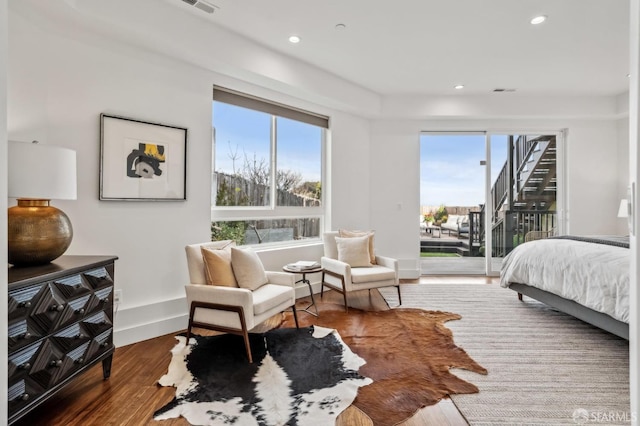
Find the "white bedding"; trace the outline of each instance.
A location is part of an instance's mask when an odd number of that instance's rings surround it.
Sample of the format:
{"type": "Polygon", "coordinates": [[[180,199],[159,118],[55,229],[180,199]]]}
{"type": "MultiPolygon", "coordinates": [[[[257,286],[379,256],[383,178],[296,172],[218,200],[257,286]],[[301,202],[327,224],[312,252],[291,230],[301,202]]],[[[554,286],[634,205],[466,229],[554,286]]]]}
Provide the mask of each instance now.
{"type": "Polygon", "coordinates": [[[501,270],[501,286],[508,287],[510,282],[530,285],[573,301],[626,323],[629,323],[629,269],[630,249],[565,239],[544,239],[521,244],[504,258],[501,270]]]}

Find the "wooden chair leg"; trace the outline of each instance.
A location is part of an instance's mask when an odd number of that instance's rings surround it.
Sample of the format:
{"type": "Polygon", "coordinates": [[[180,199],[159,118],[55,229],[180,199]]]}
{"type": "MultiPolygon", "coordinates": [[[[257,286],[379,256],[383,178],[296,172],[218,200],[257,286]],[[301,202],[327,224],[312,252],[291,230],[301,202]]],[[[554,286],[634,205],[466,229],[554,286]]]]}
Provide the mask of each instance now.
{"type": "Polygon", "coordinates": [[[188,322],[188,326],[186,336],[186,345],[190,344],[189,343],[192,327],[194,314],[195,310],[195,306],[192,305],[190,308],[190,313],[188,322]]]}
{"type": "Polygon", "coordinates": [[[299,329],[298,318],[297,319],[297,314],[296,310],[295,305],[292,305],[292,309],[295,323],[297,329],[299,329]]]}
{"type": "Polygon", "coordinates": [[[402,305],[402,303],[400,287],[398,284],[396,287],[397,289],[399,301],[399,305],[402,305]]]}
{"type": "Polygon", "coordinates": [[[523,299],[523,295],[521,293],[517,293],[518,297],[518,298],[521,302],[523,299]]]}
{"type": "Polygon", "coordinates": [[[246,349],[247,356],[249,361],[249,363],[253,363],[251,349],[249,339],[248,332],[245,327],[243,330],[243,337],[246,349]]]}

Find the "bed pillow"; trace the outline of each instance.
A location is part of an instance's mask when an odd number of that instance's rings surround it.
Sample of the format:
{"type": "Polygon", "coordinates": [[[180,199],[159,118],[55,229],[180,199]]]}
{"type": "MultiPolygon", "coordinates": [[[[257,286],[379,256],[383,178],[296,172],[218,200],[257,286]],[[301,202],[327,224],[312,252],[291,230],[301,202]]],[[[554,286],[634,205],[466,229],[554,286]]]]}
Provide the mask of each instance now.
{"type": "Polygon", "coordinates": [[[369,245],[370,264],[375,265],[376,263],[374,245],[374,231],[352,231],[340,229],[338,232],[339,237],[345,238],[349,238],[366,236],[370,237],[368,241],[369,245]]]}
{"type": "Polygon", "coordinates": [[[235,287],[237,288],[238,286],[231,264],[231,244],[222,249],[212,249],[205,246],[201,247],[201,251],[204,264],[206,281],[208,285],[235,287]]]}
{"type": "Polygon", "coordinates": [[[240,288],[245,288],[253,291],[257,289],[268,282],[268,279],[262,263],[256,252],[250,249],[242,249],[231,246],[231,263],[234,275],[240,288]]]}
{"type": "Polygon", "coordinates": [[[365,235],[361,237],[351,237],[345,238],[337,237],[335,238],[338,252],[338,260],[346,263],[353,267],[367,267],[371,266],[369,250],[369,235],[365,235]]]}

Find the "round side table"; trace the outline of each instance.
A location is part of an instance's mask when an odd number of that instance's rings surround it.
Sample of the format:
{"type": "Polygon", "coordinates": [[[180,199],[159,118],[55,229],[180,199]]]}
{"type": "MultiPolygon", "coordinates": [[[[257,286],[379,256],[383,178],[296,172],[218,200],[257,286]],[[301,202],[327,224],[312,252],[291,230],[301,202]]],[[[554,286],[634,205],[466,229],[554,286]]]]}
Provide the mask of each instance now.
{"type": "Polygon", "coordinates": [[[302,309],[304,311],[308,313],[317,317],[319,316],[318,309],[314,299],[313,292],[310,281],[306,277],[307,274],[318,273],[323,271],[323,267],[318,267],[310,269],[304,269],[290,268],[286,265],[281,269],[285,272],[291,273],[298,274],[302,275],[302,279],[296,281],[296,284],[301,282],[306,284],[309,289],[311,299],[311,303],[306,307],[302,309]],[[314,307],[315,313],[309,310],[312,307],[314,307]]]}

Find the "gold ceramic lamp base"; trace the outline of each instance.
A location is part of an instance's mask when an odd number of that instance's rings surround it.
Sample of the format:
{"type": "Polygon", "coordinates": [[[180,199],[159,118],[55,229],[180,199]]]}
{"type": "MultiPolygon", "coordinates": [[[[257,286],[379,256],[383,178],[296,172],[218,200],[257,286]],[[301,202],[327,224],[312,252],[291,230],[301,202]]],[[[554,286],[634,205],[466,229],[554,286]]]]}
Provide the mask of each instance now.
{"type": "Polygon", "coordinates": [[[8,209],[8,262],[15,266],[28,266],[48,263],[62,255],[67,249],[72,241],[73,233],[71,222],[65,213],[49,204],[49,200],[18,199],[18,205],[8,209]]]}

